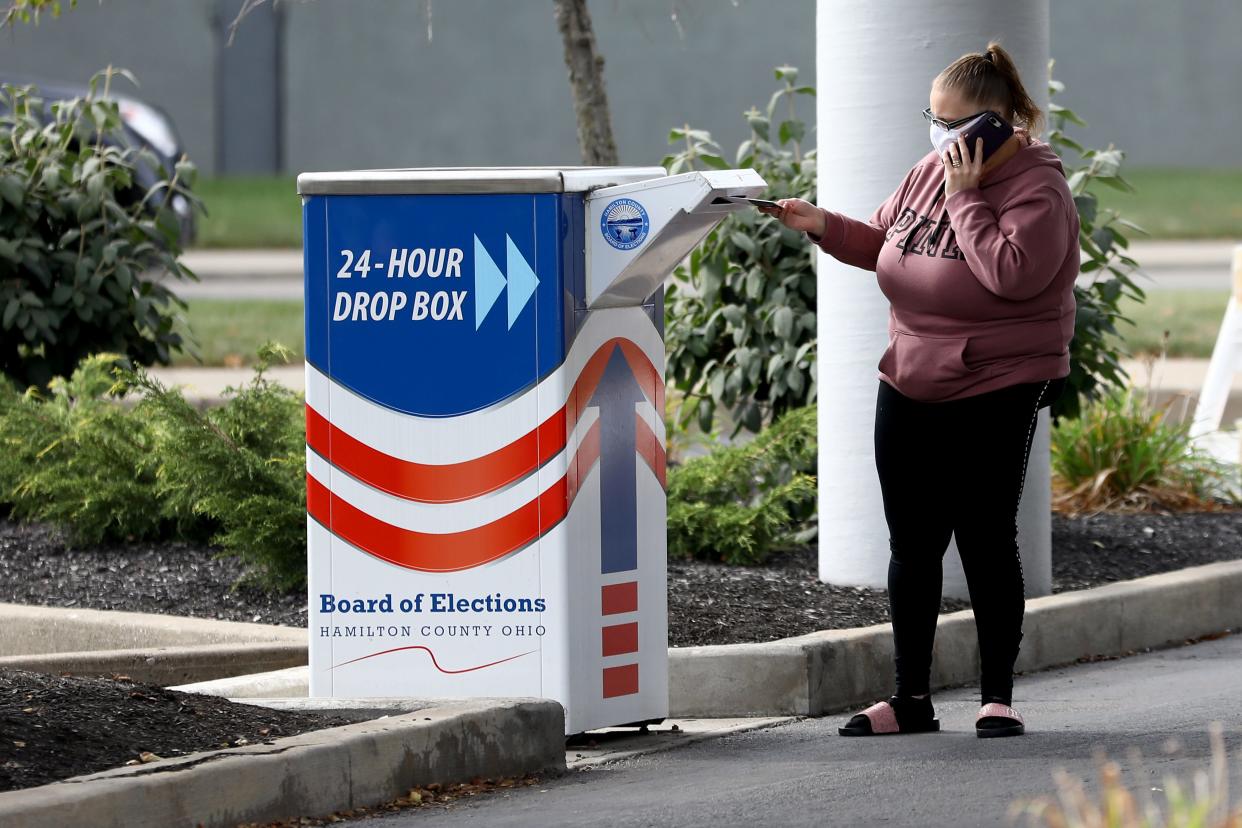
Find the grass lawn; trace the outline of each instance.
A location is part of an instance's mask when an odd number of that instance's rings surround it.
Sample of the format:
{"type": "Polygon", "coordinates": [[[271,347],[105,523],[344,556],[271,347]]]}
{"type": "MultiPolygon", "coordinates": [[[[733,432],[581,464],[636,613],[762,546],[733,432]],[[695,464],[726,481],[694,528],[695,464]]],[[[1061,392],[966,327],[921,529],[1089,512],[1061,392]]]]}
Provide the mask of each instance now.
{"type": "Polygon", "coordinates": [[[301,207],[294,176],[281,177],[229,177],[200,179],[196,191],[204,203],[208,214],[199,216],[197,247],[212,248],[301,248],[301,207]]]}
{"type": "MultiPolygon", "coordinates": [[[[187,326],[199,349],[203,366],[236,366],[252,364],[258,347],[269,339],[278,342],[293,351],[291,360],[304,359],[303,303],[298,300],[228,300],[198,299],[188,301],[187,326]]],[[[174,365],[191,366],[200,364],[191,355],[183,353],[174,357],[174,365]]]]}
{"type": "Polygon", "coordinates": [[[1145,304],[1124,299],[1122,306],[1124,315],[1133,321],[1134,326],[1121,322],[1118,327],[1130,350],[1136,356],[1145,354],[1158,355],[1162,349],[1164,332],[1169,331],[1168,357],[1210,358],[1228,302],[1228,291],[1182,291],[1147,291],[1145,304]]]}
{"type": "MultiPolygon", "coordinates": [[[[1147,230],[1152,239],[1242,239],[1242,168],[1225,169],[1123,168],[1123,177],[1136,188],[1133,194],[1102,187],[1096,187],[1103,206],[1119,210],[1123,216],[1147,230]]],[[[1133,234],[1132,239],[1149,238],[1133,234]]]]}
{"type": "MultiPolygon", "coordinates": [[[[258,347],[270,338],[293,350],[295,360],[304,356],[303,304],[296,300],[226,300],[198,299],[189,301],[187,320],[189,330],[199,343],[204,366],[237,366],[250,364],[258,347]]],[[[1159,354],[1165,329],[1170,332],[1168,356],[1173,357],[1210,357],[1228,299],[1228,293],[1213,291],[1150,291],[1144,305],[1127,300],[1123,304],[1125,315],[1136,322],[1133,327],[1124,323],[1119,326],[1133,354],[1159,354]]],[[[189,354],[180,354],[173,362],[178,365],[198,365],[189,354]]]]}
{"type": "MultiPolygon", "coordinates": [[[[1101,201],[1148,230],[1152,238],[1242,238],[1242,169],[1208,169],[1132,168],[1123,173],[1139,192],[1129,194],[1099,186],[1101,201]]],[[[230,177],[201,179],[198,189],[209,214],[200,218],[198,248],[301,247],[301,213],[294,176],[273,177],[230,177]]]]}

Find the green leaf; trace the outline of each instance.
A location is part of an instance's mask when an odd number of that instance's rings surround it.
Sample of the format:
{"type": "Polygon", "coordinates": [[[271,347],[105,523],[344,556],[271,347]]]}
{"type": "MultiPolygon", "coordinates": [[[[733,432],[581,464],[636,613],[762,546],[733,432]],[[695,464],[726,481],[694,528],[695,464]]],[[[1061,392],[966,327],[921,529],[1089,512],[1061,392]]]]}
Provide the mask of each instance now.
{"type": "Polygon", "coordinates": [[[801,121],[786,120],[781,123],[779,129],[779,139],[782,144],[792,141],[801,141],[805,134],[805,126],[801,121]]]}
{"type": "Polygon", "coordinates": [[[787,339],[792,335],[794,317],[792,309],[787,306],[777,307],[772,318],[773,333],[782,339],[787,339]]]}
{"type": "Polygon", "coordinates": [[[0,198],[15,207],[21,207],[24,197],[25,186],[23,180],[17,176],[12,174],[4,174],[0,176],[0,198]]]}

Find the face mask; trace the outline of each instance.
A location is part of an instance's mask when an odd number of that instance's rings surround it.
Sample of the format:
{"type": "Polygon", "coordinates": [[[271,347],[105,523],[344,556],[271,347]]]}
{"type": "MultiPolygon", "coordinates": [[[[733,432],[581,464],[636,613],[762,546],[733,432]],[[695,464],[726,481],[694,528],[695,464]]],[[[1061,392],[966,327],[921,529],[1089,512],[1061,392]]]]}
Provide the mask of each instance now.
{"type": "Polygon", "coordinates": [[[964,125],[951,129],[945,129],[937,124],[930,124],[929,135],[932,146],[940,157],[951,146],[956,145],[958,136],[967,132],[977,124],[979,120],[985,116],[981,115],[964,125]]]}

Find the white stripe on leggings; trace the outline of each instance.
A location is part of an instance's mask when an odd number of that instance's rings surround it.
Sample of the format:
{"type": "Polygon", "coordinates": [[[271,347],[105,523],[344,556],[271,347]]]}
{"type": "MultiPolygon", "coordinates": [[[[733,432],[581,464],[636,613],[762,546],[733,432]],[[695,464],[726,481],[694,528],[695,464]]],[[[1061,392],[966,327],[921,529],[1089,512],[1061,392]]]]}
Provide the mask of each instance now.
{"type": "MultiPolygon", "coordinates": [[[[1024,460],[1021,473],[1017,505],[1014,510],[1016,518],[1024,489],[1025,480],[1034,431],[1037,425],[1038,413],[1042,399],[1050,384],[1051,380],[1046,381],[1037,398],[1025,443],[1025,449],[1024,460]]],[[[1025,596],[1025,585],[1020,548],[1017,548],[1017,555],[1023,596],[1025,596]]]]}

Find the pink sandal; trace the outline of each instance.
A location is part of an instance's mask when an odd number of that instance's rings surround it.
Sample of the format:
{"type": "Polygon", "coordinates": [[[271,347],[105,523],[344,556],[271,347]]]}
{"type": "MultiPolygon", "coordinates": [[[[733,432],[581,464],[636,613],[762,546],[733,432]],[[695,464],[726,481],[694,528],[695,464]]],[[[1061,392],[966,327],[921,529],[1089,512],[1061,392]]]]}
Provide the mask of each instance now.
{"type": "Polygon", "coordinates": [[[940,723],[935,717],[929,697],[925,699],[903,698],[893,695],[889,700],[877,702],[860,713],[854,715],[845,726],[837,728],[840,736],[867,736],[940,731],[940,723]]]}
{"type": "Polygon", "coordinates": [[[976,718],[976,733],[979,738],[1014,736],[1024,734],[1024,720],[1020,713],[1012,707],[998,702],[989,702],[981,707],[976,718]]]}

